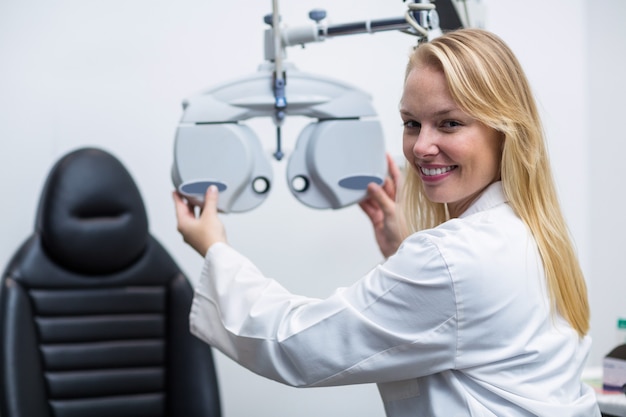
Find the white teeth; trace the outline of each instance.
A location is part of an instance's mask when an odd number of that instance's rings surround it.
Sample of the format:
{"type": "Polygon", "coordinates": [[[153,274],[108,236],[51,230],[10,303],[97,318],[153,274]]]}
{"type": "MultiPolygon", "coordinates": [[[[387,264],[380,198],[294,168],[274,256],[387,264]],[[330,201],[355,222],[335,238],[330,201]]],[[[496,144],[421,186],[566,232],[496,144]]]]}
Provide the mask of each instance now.
{"type": "Polygon", "coordinates": [[[422,173],[427,176],[441,175],[442,174],[448,172],[454,168],[451,166],[450,166],[443,168],[429,169],[420,167],[422,173]]]}

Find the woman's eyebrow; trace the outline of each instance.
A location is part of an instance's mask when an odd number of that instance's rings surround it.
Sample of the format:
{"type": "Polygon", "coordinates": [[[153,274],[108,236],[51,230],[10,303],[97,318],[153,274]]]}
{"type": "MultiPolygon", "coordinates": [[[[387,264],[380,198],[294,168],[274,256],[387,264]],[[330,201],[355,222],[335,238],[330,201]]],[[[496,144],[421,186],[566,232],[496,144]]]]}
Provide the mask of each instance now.
{"type": "MultiPolygon", "coordinates": [[[[455,112],[458,111],[458,108],[443,108],[445,109],[438,110],[432,113],[432,116],[439,117],[445,116],[455,112]]],[[[400,108],[399,110],[402,115],[410,116],[414,117],[414,114],[410,111],[404,108],[400,108]]]]}
{"type": "Polygon", "coordinates": [[[433,113],[433,115],[438,116],[444,116],[454,112],[458,110],[457,108],[444,108],[433,113]]]}

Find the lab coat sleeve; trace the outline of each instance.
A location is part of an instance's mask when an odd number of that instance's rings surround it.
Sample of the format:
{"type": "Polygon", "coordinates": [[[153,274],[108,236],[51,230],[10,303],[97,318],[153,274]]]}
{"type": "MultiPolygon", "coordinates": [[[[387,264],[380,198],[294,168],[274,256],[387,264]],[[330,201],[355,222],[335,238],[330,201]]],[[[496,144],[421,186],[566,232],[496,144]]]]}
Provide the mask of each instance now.
{"type": "Polygon", "coordinates": [[[448,369],[454,365],[456,338],[455,304],[453,290],[445,263],[434,246],[423,243],[404,245],[395,255],[350,287],[340,289],[324,300],[293,295],[276,281],[265,277],[250,261],[226,244],[214,244],[208,252],[200,279],[196,288],[190,316],[190,328],[192,333],[253,372],[292,386],[322,386],[393,381],[417,377],[448,369]]]}

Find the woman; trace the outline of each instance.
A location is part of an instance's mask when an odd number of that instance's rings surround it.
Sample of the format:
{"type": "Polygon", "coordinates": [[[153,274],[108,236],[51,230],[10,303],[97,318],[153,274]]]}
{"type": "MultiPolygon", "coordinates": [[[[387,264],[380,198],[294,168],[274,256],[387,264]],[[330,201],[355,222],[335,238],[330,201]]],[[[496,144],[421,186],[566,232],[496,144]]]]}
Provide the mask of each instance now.
{"type": "Polygon", "coordinates": [[[483,30],[462,28],[417,47],[408,63],[400,111],[404,123],[403,146],[408,172],[401,199],[402,210],[396,210],[395,195],[401,174],[390,159],[390,177],[383,186],[370,185],[368,198],[359,204],[372,221],[379,246],[387,259],[359,281],[323,300],[292,295],[274,281],[266,278],[244,257],[227,245],[224,230],[216,212],[217,190],[208,190],[202,215],[196,219],[184,201],[175,193],[178,227],[185,241],[206,258],[190,316],[191,332],[254,372],[293,386],[323,386],[377,382],[388,416],[600,416],[593,392],[579,380],[589,349],[589,312],[585,283],[556,196],[537,110],[521,67],[507,46],[497,37],[483,30]]]}

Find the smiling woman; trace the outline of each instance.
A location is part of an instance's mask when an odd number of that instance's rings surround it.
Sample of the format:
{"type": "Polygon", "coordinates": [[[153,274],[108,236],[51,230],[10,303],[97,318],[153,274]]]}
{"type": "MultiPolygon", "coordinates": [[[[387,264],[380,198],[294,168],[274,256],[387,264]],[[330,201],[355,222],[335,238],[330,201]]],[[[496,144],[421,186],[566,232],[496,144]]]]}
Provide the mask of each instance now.
{"type": "MultiPolygon", "coordinates": [[[[135,0],[126,2],[58,0],[0,0],[0,119],[2,192],[11,202],[0,207],[0,259],[5,265],[17,244],[31,230],[40,187],[52,163],[64,153],[84,145],[97,145],[116,153],[136,177],[147,204],[153,232],[160,237],[195,282],[203,263],[176,233],[170,193],[173,135],[181,116],[181,100],[200,89],[256,70],[262,56],[263,16],[271,11],[271,1],[247,2],[243,14],[240,2],[208,2],[204,0],[163,1],[135,0]]],[[[592,348],[588,365],[601,366],[603,356],[615,346],[615,317],[623,313],[626,279],[619,279],[619,271],[626,271],[626,217],[608,214],[626,205],[622,169],[626,152],[626,136],[616,127],[624,112],[626,54],[615,52],[626,49],[626,0],[520,2],[516,0],[480,0],[487,13],[485,27],[502,37],[519,57],[534,91],[544,124],[551,164],[562,207],[575,241],[590,291],[592,348]]],[[[336,287],[349,285],[381,259],[366,217],[355,206],[336,211],[313,210],[297,201],[285,185],[285,161],[275,164],[278,183],[263,207],[245,214],[224,215],[230,244],[260,266],[263,272],[297,293],[325,297],[336,287]]],[[[383,126],[388,151],[403,168],[402,125],[398,110],[408,50],[415,44],[414,36],[391,32],[334,38],[304,48],[294,47],[286,57],[302,70],[347,81],[370,92],[383,126]]],[[[216,355],[227,415],[243,416],[380,417],[383,412],[374,384],[315,390],[289,388],[256,376],[220,354],[216,355]]],[[[292,25],[309,24],[308,13],[313,7],[325,8],[336,23],[400,15],[408,2],[369,0],[357,3],[341,0],[281,1],[282,21],[292,25]]],[[[304,122],[295,117],[287,121],[283,138],[287,156],[304,122]]],[[[262,120],[253,126],[267,144],[267,155],[274,151],[274,127],[262,120]]]]}
{"type": "Polygon", "coordinates": [[[414,167],[422,182],[425,194],[430,201],[436,203],[447,203],[450,217],[457,217],[466,210],[487,186],[500,179],[500,162],[502,150],[502,138],[499,132],[476,120],[460,109],[450,94],[446,79],[442,71],[426,65],[421,64],[412,69],[408,74],[401,102],[401,113],[404,123],[403,148],[406,159],[414,167]]]}
{"type": "Polygon", "coordinates": [[[409,169],[398,207],[395,198],[403,179],[392,158],[388,158],[390,177],[382,184],[368,184],[368,197],[359,205],[371,220],[379,247],[387,259],[355,283],[323,299],[294,295],[274,280],[265,277],[253,263],[230,246],[217,212],[219,195],[216,187],[208,188],[199,218],[180,195],[174,193],[178,228],[185,241],[205,258],[190,316],[191,332],[255,373],[291,386],[308,387],[377,383],[388,417],[429,416],[600,417],[593,390],[581,382],[582,370],[590,348],[589,313],[585,283],[558,204],[536,108],[523,72],[509,48],[497,36],[482,30],[462,28],[418,46],[409,60],[400,111],[404,124],[403,146],[409,169]]]}
{"type": "MultiPolygon", "coordinates": [[[[444,155],[448,149],[461,149],[460,154],[474,162],[474,166],[487,171],[482,179],[480,174],[471,172],[464,176],[478,182],[473,185],[465,184],[460,196],[465,192],[465,207],[474,200],[484,187],[502,176],[502,188],[509,204],[531,230],[542,259],[553,309],[565,317],[582,337],[589,329],[589,309],[585,281],[561,210],[552,176],[540,119],[530,87],[518,60],[503,41],[489,32],[478,30],[465,30],[450,35],[418,49],[409,62],[403,98],[403,103],[408,101],[409,92],[419,96],[422,91],[413,89],[413,84],[424,78],[430,80],[414,85],[427,89],[437,98],[420,96],[424,100],[431,100],[431,106],[447,109],[456,103],[458,113],[472,124],[478,123],[483,131],[473,139],[452,144],[447,141],[440,149],[444,155]],[[418,77],[425,69],[427,77],[418,77]]],[[[434,226],[463,212],[457,208],[459,194],[447,196],[441,191],[439,199],[431,198],[433,181],[425,181],[425,177],[419,169],[409,170],[405,194],[408,206],[404,212],[413,231],[434,226]],[[433,216],[415,217],[413,213],[429,213],[433,216]],[[425,198],[413,197],[423,193],[425,198]]],[[[444,189],[453,188],[455,180],[438,183],[444,189]]],[[[455,129],[470,130],[460,126],[463,122],[455,124],[455,129]]],[[[410,156],[405,145],[405,156],[411,162],[410,156]]],[[[418,162],[425,163],[430,161],[417,158],[418,162]]],[[[418,168],[415,157],[412,164],[418,168]]]]}

